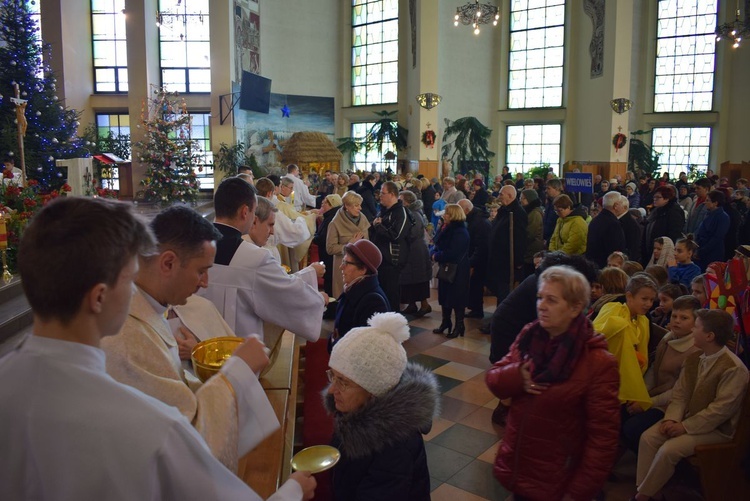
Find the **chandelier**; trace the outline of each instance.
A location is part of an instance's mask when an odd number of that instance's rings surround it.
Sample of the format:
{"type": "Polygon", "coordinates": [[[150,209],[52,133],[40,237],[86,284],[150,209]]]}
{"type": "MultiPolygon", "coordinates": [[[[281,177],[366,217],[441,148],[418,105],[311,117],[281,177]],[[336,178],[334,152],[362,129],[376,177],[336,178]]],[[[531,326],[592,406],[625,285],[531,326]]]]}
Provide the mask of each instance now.
{"type": "Polygon", "coordinates": [[[750,2],[746,2],[746,17],[744,21],[741,20],[740,15],[740,9],[739,0],[737,1],[736,16],[734,22],[722,24],[716,28],[716,42],[726,39],[733,42],[732,48],[738,48],[743,38],[743,37],[750,36],[750,22],[749,22],[747,9],[750,2]]]}
{"type": "Polygon", "coordinates": [[[156,10],[156,25],[160,30],[162,27],[173,30],[178,29],[181,24],[182,30],[179,35],[180,39],[183,40],[188,29],[188,24],[192,24],[196,20],[202,25],[204,22],[204,13],[200,11],[188,13],[187,7],[182,4],[182,0],[177,0],[175,8],[161,11],[156,10]]]}
{"type": "Polygon", "coordinates": [[[478,0],[474,0],[456,8],[456,13],[454,17],[454,26],[458,26],[459,22],[464,25],[471,25],[474,29],[474,34],[477,35],[480,33],[479,25],[491,23],[496,26],[500,17],[499,8],[495,5],[487,3],[481,5],[478,0]]]}
{"type": "Polygon", "coordinates": [[[421,107],[429,110],[437,106],[441,102],[442,98],[441,96],[433,93],[423,93],[416,96],[416,100],[421,107]]]}

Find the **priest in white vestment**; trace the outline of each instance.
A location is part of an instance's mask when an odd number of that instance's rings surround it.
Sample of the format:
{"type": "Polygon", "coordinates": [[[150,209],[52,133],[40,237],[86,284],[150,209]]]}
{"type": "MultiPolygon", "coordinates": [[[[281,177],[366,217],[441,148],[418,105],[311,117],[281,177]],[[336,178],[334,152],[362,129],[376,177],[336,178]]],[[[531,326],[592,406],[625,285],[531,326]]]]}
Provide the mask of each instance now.
{"type": "MultiPolygon", "coordinates": [[[[190,374],[185,372],[180,359],[177,339],[181,338],[181,323],[167,318],[169,305],[182,305],[198,289],[206,286],[215,253],[215,240],[220,237],[211,224],[190,208],[174,206],[158,214],[150,224],[159,241],[159,254],[140,259],[141,267],[135,281],[137,287],[129,313],[119,334],[103,339],[101,345],[107,355],[107,371],[112,377],[178,409],[204,438],[216,457],[232,471],[236,471],[239,458],[281,426],[257,378],[258,370],[252,370],[243,360],[233,357],[226,362],[219,373],[203,384],[190,374]]],[[[204,317],[206,329],[219,331],[224,328],[214,315],[215,326],[210,325],[211,317],[204,317]]],[[[258,349],[263,349],[262,343],[258,343],[258,349]]]]}
{"type": "Polygon", "coordinates": [[[329,297],[299,276],[286,274],[267,251],[242,239],[242,235],[248,233],[254,221],[256,198],[254,191],[245,182],[235,178],[228,178],[221,183],[214,196],[216,219],[215,226],[224,236],[217,244],[215,264],[211,271],[211,282],[199,294],[211,300],[237,335],[245,336],[251,333],[262,333],[264,320],[276,324],[310,341],[316,341],[320,335],[323,311],[329,297]]]}
{"type": "MultiPolygon", "coordinates": [[[[68,197],[53,201],[36,216],[26,230],[20,246],[19,268],[24,289],[34,314],[33,334],[0,360],[0,428],[6,432],[0,444],[0,498],[10,500],[78,500],[117,501],[142,500],[181,501],[193,499],[260,501],[262,499],[214,457],[203,439],[177,409],[113,379],[105,370],[106,354],[99,347],[101,339],[117,334],[129,310],[138,263],[136,256],[153,245],[153,238],[147,226],[134,216],[128,205],[103,199],[68,197]],[[86,262],[85,272],[79,265],[86,262]]],[[[279,501],[298,501],[312,498],[316,482],[310,474],[297,472],[268,500],[279,501]]],[[[254,346],[250,342],[239,347],[236,362],[252,374],[250,365],[259,360],[254,346]]]]}
{"type": "Polygon", "coordinates": [[[294,184],[294,189],[293,204],[295,209],[299,212],[303,211],[306,205],[315,208],[316,206],[316,197],[311,194],[308,187],[305,182],[301,178],[299,168],[296,164],[290,164],[287,167],[288,174],[284,177],[291,179],[294,184]]]}

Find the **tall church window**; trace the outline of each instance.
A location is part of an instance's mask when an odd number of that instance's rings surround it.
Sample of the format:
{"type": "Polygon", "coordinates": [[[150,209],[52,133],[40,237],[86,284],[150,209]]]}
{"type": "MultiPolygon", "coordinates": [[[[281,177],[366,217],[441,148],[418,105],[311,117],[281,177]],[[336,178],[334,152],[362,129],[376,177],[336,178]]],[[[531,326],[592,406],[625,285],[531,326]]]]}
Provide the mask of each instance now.
{"type": "Polygon", "coordinates": [[[507,137],[506,164],[512,173],[524,173],[535,167],[547,165],[555,172],[559,172],[560,166],[561,134],[561,124],[534,124],[532,125],[512,125],[507,127],[507,137]]]}
{"type": "Polygon", "coordinates": [[[95,92],[128,92],[128,79],[126,33],[124,7],[124,0],[91,0],[92,36],[92,44],[95,92]]]}
{"type": "Polygon", "coordinates": [[[694,165],[701,172],[705,173],[708,168],[711,136],[711,127],[664,127],[652,129],[652,149],[659,154],[660,172],[669,172],[671,178],[676,178],[680,172],[687,172],[690,165],[694,165]]]}
{"type": "Polygon", "coordinates": [[[563,69],[564,62],[565,8],[565,0],[512,0],[510,7],[510,36],[508,109],[515,109],[558,107],[562,106],[563,69]]]}
{"type": "Polygon", "coordinates": [[[209,18],[208,20],[209,0],[179,0],[175,7],[175,0],[159,0],[159,15],[158,15],[162,85],[170,92],[191,93],[207,93],[211,91],[209,18]]]}
{"type": "Polygon", "coordinates": [[[368,136],[368,132],[375,123],[369,122],[351,123],[351,137],[358,141],[364,143],[364,147],[358,152],[352,155],[351,170],[371,172],[369,171],[385,172],[389,165],[394,172],[396,171],[395,161],[385,159],[386,152],[391,152],[395,153],[395,149],[390,141],[387,140],[383,142],[382,153],[374,149],[374,145],[366,142],[368,136]]]}
{"type": "Polygon", "coordinates": [[[352,0],[352,102],[354,106],[390,103],[397,103],[398,65],[398,0],[352,0]]]}
{"type": "Polygon", "coordinates": [[[664,112],[711,111],[713,98],[717,15],[718,0],[659,0],[657,8],[657,37],[654,112],[664,112]]]}

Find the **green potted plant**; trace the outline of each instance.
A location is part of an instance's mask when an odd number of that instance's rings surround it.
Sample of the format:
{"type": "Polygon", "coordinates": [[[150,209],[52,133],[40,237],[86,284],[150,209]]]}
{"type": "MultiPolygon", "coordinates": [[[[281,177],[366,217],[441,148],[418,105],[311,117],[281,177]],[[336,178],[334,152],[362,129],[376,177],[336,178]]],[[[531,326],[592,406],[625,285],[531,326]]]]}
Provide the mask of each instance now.
{"type": "MultiPolygon", "coordinates": [[[[214,158],[214,168],[219,171],[224,173],[224,178],[237,175],[239,166],[245,165],[247,160],[245,154],[245,145],[241,141],[231,146],[222,142],[217,153],[214,158]]],[[[253,171],[255,175],[255,169],[253,171]]]]}
{"type": "Polygon", "coordinates": [[[442,157],[453,162],[455,157],[458,161],[453,163],[456,171],[460,172],[472,169],[476,170],[480,166],[475,164],[469,165],[465,162],[482,162],[486,163],[481,168],[484,174],[488,173],[490,160],[496,154],[489,150],[489,141],[492,130],[484,125],[474,117],[464,117],[453,121],[445,118],[445,128],[443,136],[442,157]]]}
{"type": "Polygon", "coordinates": [[[631,135],[628,159],[628,169],[637,174],[644,174],[652,178],[658,171],[660,166],[659,161],[660,153],[654,151],[650,145],[646,144],[643,140],[636,137],[650,133],[651,131],[638,130],[631,132],[631,135]]]}

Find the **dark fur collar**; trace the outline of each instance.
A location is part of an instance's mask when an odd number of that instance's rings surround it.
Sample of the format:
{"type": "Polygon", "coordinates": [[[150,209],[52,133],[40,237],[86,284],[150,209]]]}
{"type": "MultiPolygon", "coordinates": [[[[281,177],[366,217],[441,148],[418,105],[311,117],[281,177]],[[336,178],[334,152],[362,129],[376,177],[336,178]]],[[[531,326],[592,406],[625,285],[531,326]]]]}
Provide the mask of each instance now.
{"type": "Polygon", "coordinates": [[[431,371],[417,364],[409,363],[406,368],[398,385],[383,396],[373,398],[355,413],[343,414],[336,411],[333,396],[324,392],[324,405],[330,414],[334,415],[334,432],[340,437],[340,446],[342,454],[350,459],[369,456],[397,443],[406,441],[416,431],[423,433],[429,432],[433,419],[438,413],[439,392],[437,379],[431,371]]]}

